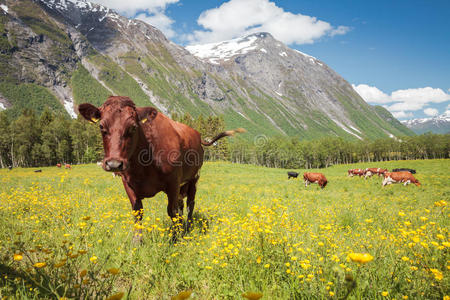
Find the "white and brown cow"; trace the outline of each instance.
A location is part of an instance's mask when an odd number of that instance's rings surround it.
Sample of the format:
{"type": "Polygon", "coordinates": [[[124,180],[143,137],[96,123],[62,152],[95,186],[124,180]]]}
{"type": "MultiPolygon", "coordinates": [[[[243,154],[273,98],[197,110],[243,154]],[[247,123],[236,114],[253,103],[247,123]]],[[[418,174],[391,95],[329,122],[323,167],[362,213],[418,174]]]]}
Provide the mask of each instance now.
{"type": "Polygon", "coordinates": [[[420,183],[410,172],[406,171],[401,171],[403,172],[385,172],[384,175],[384,179],[382,184],[383,188],[386,185],[394,183],[403,183],[404,185],[405,186],[411,183],[413,183],[418,186],[422,185],[420,183]]]}
{"type": "Polygon", "coordinates": [[[385,172],[389,171],[387,169],[379,168],[366,168],[364,172],[364,176],[366,180],[368,178],[366,177],[371,177],[376,174],[379,176],[382,176],[385,172]]]}
{"type": "Polygon", "coordinates": [[[323,173],[315,173],[305,172],[303,175],[305,186],[306,187],[307,187],[309,183],[318,183],[319,186],[323,189],[327,184],[327,180],[323,173]]]}

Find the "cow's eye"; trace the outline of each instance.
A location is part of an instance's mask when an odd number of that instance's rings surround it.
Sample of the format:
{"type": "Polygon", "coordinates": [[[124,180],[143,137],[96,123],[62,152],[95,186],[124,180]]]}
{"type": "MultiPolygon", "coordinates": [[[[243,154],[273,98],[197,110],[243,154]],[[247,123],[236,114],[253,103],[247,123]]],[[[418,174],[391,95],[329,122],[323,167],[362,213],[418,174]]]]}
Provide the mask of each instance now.
{"type": "Polygon", "coordinates": [[[99,126],[100,130],[103,130],[104,129],[103,125],[100,124],[99,126]]]}

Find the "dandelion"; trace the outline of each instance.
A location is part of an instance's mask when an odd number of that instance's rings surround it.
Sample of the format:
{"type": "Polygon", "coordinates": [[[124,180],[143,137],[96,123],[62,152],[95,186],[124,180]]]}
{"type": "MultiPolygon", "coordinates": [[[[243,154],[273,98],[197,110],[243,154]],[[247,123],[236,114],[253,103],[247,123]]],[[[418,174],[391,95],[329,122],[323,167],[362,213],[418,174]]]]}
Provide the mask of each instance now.
{"type": "Polygon", "coordinates": [[[352,261],[357,262],[361,264],[364,264],[373,260],[373,256],[367,253],[350,253],[348,256],[352,261]]]}
{"type": "Polygon", "coordinates": [[[389,293],[386,291],[384,291],[380,294],[385,297],[388,296],[389,293]]]}
{"type": "Polygon", "coordinates": [[[119,300],[123,298],[124,294],[124,292],[121,292],[116,294],[109,296],[111,297],[106,298],[106,300],[119,300]]]}
{"type": "Polygon", "coordinates": [[[109,273],[113,275],[117,275],[119,273],[119,269],[115,268],[111,268],[107,270],[108,272],[109,273]]]}
{"type": "Polygon", "coordinates": [[[33,266],[37,268],[42,268],[48,265],[47,264],[46,262],[38,262],[33,265],[33,266]]]}
{"type": "Polygon", "coordinates": [[[62,261],[54,265],[55,268],[59,268],[65,265],[66,263],[66,261],[62,261]]]}
{"type": "Polygon", "coordinates": [[[329,294],[329,296],[333,297],[335,294],[334,292],[330,291],[329,294]]]}
{"type": "Polygon", "coordinates": [[[269,265],[268,263],[264,265],[264,268],[269,268],[270,267],[270,263],[269,265]]]}
{"type": "Polygon", "coordinates": [[[250,300],[256,300],[260,299],[263,295],[262,293],[252,292],[245,292],[247,293],[243,293],[242,296],[243,297],[250,300]]]}
{"type": "Polygon", "coordinates": [[[406,262],[409,261],[409,258],[405,256],[404,255],[401,259],[406,262]]]}
{"type": "Polygon", "coordinates": [[[262,259],[261,258],[259,255],[256,260],[257,263],[260,264],[262,259]]]}
{"type": "Polygon", "coordinates": [[[442,272],[440,272],[439,270],[435,269],[432,269],[431,267],[430,271],[434,274],[435,278],[435,279],[439,281],[443,279],[443,276],[442,272]]]}
{"type": "Polygon", "coordinates": [[[14,254],[13,258],[15,262],[16,261],[21,261],[23,259],[23,255],[19,254],[14,254]]]}
{"type": "Polygon", "coordinates": [[[94,263],[97,263],[98,258],[94,255],[89,259],[92,263],[96,264],[94,263]]]}

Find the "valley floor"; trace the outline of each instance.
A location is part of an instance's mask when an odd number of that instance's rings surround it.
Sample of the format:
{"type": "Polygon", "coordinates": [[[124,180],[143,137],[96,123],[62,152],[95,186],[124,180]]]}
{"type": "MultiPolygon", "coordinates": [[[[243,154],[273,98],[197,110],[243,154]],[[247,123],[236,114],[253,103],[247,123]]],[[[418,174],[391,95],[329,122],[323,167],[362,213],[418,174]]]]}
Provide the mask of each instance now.
{"type": "Polygon", "coordinates": [[[123,292],[123,299],[169,299],[176,294],[181,297],[192,292],[192,299],[239,299],[243,293],[251,300],[262,294],[262,299],[340,299],[348,295],[348,299],[440,299],[450,295],[450,242],[449,238],[450,160],[412,160],[335,166],[317,171],[325,174],[329,182],[324,191],[314,184],[306,188],[300,178],[304,170],[292,170],[300,173],[299,179],[287,179],[287,170],[209,161],[203,166],[198,186],[194,230],[172,243],[171,222],[166,214],[167,197],[160,192],[154,199],[144,199],[143,245],[132,244],[133,219],[129,202],[119,177],[114,178],[96,165],[73,166],[73,170],[62,170],[55,167],[42,168],[42,173],[33,173],[34,169],[0,170],[0,297],[22,298],[101,298],[120,299],[123,292]],[[422,186],[393,185],[381,188],[381,178],[347,177],[347,169],[364,167],[413,168],[422,186]]]}

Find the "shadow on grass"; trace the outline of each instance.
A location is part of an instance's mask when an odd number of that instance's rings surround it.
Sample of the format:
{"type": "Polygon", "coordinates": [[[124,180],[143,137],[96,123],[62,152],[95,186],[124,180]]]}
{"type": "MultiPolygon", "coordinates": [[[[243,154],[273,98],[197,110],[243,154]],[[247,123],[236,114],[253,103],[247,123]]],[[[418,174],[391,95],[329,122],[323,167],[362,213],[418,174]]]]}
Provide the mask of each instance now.
{"type": "MultiPolygon", "coordinates": [[[[39,292],[39,296],[48,299],[54,299],[55,295],[50,292],[41,285],[35,283],[31,279],[29,274],[15,269],[10,266],[0,263],[0,272],[1,276],[0,281],[0,289],[5,290],[8,294],[12,296],[20,294],[26,294],[28,289],[37,289],[39,292]]],[[[45,281],[43,284],[45,285],[45,281]]]]}

